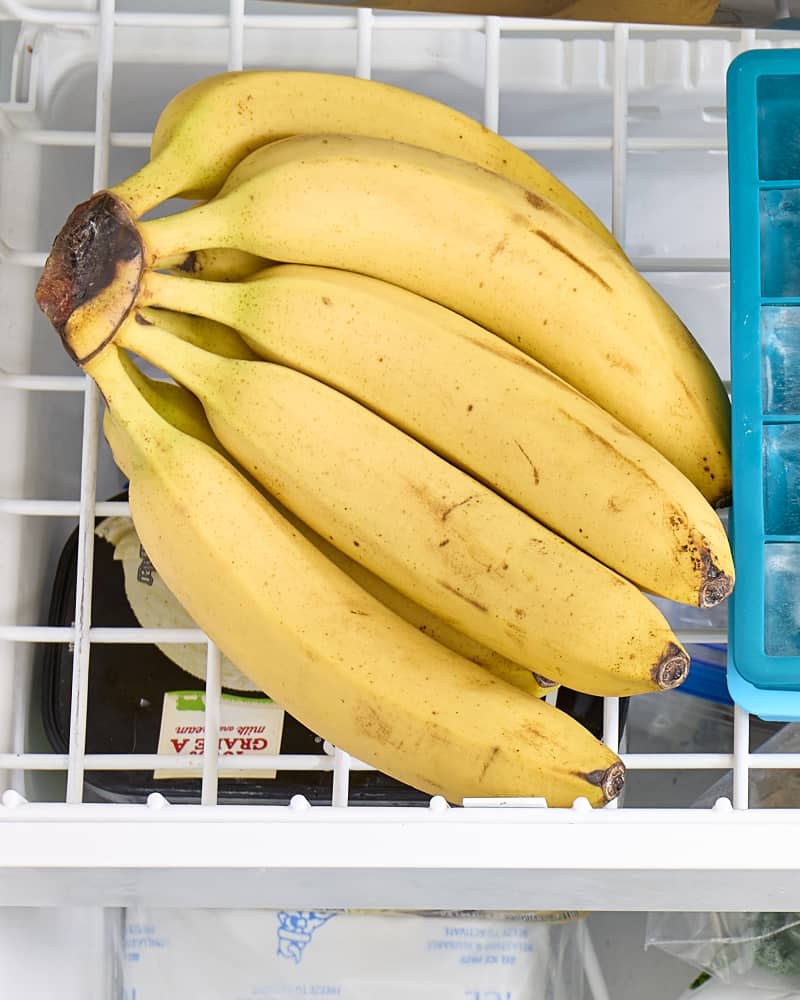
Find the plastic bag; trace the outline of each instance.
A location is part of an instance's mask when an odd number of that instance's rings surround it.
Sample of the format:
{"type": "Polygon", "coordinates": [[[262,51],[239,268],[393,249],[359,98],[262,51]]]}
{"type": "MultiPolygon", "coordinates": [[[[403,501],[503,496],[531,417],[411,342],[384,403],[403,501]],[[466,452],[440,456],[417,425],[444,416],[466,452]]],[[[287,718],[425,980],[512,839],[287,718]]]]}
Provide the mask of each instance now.
{"type": "Polygon", "coordinates": [[[707,980],[694,982],[677,1000],[796,1000],[800,997],[800,993],[793,991],[765,989],[750,985],[725,983],[713,978],[707,980]]]}
{"type": "MultiPolygon", "coordinates": [[[[800,912],[762,913],[655,912],[647,915],[645,947],[657,947],[699,969],[711,973],[720,983],[764,990],[789,991],[788,996],[800,996],[800,912]]],[[[800,806],[800,781],[794,772],[753,767],[749,773],[749,803],[752,808],[795,808],[800,806]]],[[[759,753],[800,753],[800,724],[783,726],[759,747],[759,753]]],[[[720,797],[732,797],[732,776],[729,772],[707,790],[693,805],[699,808],[710,808],[720,797]]]]}
{"type": "Polygon", "coordinates": [[[164,1000],[183,995],[198,1000],[284,1000],[288,997],[334,997],[345,1000],[496,1000],[587,1000],[583,969],[585,923],[572,915],[470,912],[421,914],[405,912],[135,909],[127,911],[119,965],[122,972],[122,993],[126,1000],[164,1000]]]}
{"type": "Polygon", "coordinates": [[[800,913],[762,913],[654,912],[647,915],[645,948],[654,946],[712,975],[724,984],[747,985],[764,989],[800,990],[800,913]]]}

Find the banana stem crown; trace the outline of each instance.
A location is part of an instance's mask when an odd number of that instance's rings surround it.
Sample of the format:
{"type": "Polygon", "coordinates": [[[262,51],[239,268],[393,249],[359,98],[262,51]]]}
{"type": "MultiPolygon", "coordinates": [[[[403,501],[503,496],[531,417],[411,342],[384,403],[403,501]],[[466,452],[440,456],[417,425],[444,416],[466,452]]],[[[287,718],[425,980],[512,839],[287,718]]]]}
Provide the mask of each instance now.
{"type": "Polygon", "coordinates": [[[109,191],[101,191],[76,207],[57,236],[36,289],[36,301],[59,334],[68,353],[83,367],[112,341],[118,328],[130,309],[138,290],[144,263],[143,244],[134,220],[125,204],[109,191]]]}

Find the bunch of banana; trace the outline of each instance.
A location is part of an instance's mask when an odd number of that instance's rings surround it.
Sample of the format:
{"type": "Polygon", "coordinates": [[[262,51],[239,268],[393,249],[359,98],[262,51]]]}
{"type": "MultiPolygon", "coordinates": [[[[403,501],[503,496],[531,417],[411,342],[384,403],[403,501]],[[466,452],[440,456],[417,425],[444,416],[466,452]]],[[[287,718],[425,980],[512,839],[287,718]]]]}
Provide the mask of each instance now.
{"type": "Polygon", "coordinates": [[[150,162],[130,178],[76,208],[55,241],[36,296],[75,361],[96,380],[107,402],[106,435],[131,480],[131,514],[152,562],[191,616],[250,678],[310,728],[399,779],[454,800],[473,794],[545,795],[552,806],[584,794],[596,805],[618,793],[624,769],[617,759],[553,706],[538,701],[547,678],[593,695],[627,695],[675,687],[687,674],[689,657],[646,592],[708,608],[727,598],[735,575],[727,539],[714,507],[730,493],[729,402],[715,369],[676,315],[638,274],[594,214],[536,162],[462,114],[399,88],[324,74],[254,72],[215,76],[177,95],[158,120],[150,162]],[[205,200],[191,209],[144,221],[139,216],[176,194],[205,200]],[[160,368],[183,388],[145,380],[126,350],[160,368]]]}

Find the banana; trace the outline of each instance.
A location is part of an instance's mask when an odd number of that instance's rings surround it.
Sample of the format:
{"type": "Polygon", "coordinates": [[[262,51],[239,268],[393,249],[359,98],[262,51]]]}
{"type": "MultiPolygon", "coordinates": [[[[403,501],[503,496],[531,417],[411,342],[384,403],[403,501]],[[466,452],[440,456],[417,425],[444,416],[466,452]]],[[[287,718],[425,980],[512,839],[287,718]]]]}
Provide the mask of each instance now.
{"type": "Polygon", "coordinates": [[[242,280],[263,270],[271,262],[255,255],[233,249],[216,249],[197,250],[185,255],[180,254],[170,259],[162,260],[160,267],[180,276],[198,278],[211,281],[223,281],[242,280]]]}
{"type": "MultiPolygon", "coordinates": [[[[197,628],[195,624],[165,585],[159,574],[150,566],[145,580],[141,573],[143,547],[130,517],[113,516],[105,519],[97,526],[95,534],[112,546],[114,562],[121,574],[124,592],[129,608],[141,628],[197,628]]],[[[171,661],[188,674],[204,682],[207,675],[207,650],[203,642],[165,643],[155,641],[154,645],[171,661]]],[[[221,687],[240,691],[257,692],[258,688],[233,665],[222,655],[220,665],[221,687]]]]}
{"type": "Polygon", "coordinates": [[[135,311],[117,331],[116,342],[163,369],[200,399],[216,436],[229,454],[287,508],[357,562],[470,637],[535,672],[592,695],[625,695],[677,686],[687,673],[688,659],[659,610],[635,586],[539,524],[511,504],[362,405],[317,380],[278,364],[224,359],[201,350],[156,327],[137,322],[135,311]]]}
{"type": "Polygon", "coordinates": [[[551,806],[568,806],[580,795],[597,807],[617,796],[624,782],[624,767],[617,756],[565,713],[516,689],[429,639],[366,593],[295,530],[219,452],[163,420],[140,393],[118,348],[112,343],[84,364],[105,398],[130,477],[131,514],[142,542],[163,580],[202,629],[260,687],[303,724],[350,753],[403,782],[458,804],[467,796],[543,796],[551,806]]]}
{"type": "Polygon", "coordinates": [[[76,209],[57,238],[36,295],[57,328],[72,322],[71,350],[97,344],[101,326],[109,337],[127,311],[145,266],[157,266],[160,259],[206,247],[232,246],[274,260],[325,265],[372,275],[421,294],[468,317],[530,355],[603,407],[672,462],[713,505],[730,496],[730,406],[726,390],[709,360],[677,316],[629,264],[602,244],[587,228],[532,192],[463,160],[389,140],[341,136],[289,138],[263,147],[242,162],[229,178],[232,189],[200,207],[136,224],[121,202],[104,192],[76,209]],[[109,235],[94,252],[104,276],[115,261],[115,280],[84,305],[57,292],[75,269],[70,254],[90,221],[109,235]],[[236,184],[234,174],[247,177],[236,184]]]}
{"type": "MultiPolygon", "coordinates": [[[[428,636],[463,657],[483,667],[499,678],[538,698],[556,689],[553,683],[468,637],[396,590],[330,544],[274,499],[264,494],[295,530],[303,534],[321,552],[360,586],[396,614],[428,636]]],[[[131,376],[150,406],[165,420],[181,431],[204,442],[224,455],[224,451],[216,438],[199,401],[183,387],[167,382],[151,379],[131,366],[131,376]]],[[[117,426],[106,409],[103,420],[104,432],[119,467],[130,478],[135,463],[130,450],[128,437],[117,426]]],[[[160,314],[153,309],[150,314],[160,314]]]]}
{"type": "MultiPolygon", "coordinates": [[[[144,318],[190,343],[224,357],[235,358],[246,360],[256,360],[259,356],[251,349],[237,332],[229,326],[209,318],[194,314],[188,310],[176,311],[160,308],[154,309],[142,308],[141,313],[144,318]]],[[[199,283],[192,287],[200,287],[199,283]]]]}
{"type": "Polygon", "coordinates": [[[298,369],[345,392],[465,470],[588,553],[649,592],[682,603],[710,608],[729,596],[735,571],[728,541],[720,519],[700,493],[670,462],[595,404],[521,352],[460,315],[404,289],[355,273],[306,265],[276,265],[243,283],[196,282],[148,271],[143,274],[138,301],[175,310],[187,309],[234,327],[260,356],[298,369]]]}
{"type": "Polygon", "coordinates": [[[284,508],[280,508],[290,522],[332,561],[366,591],[400,617],[434,640],[466,659],[482,667],[498,678],[535,697],[542,697],[556,692],[558,684],[498,653],[484,644],[469,637],[415,601],[403,594],[357,562],[346,555],[315,532],[284,508]]]}
{"type": "Polygon", "coordinates": [[[622,252],[609,230],[574,193],[531,157],[473,119],[433,99],[399,87],[345,75],[311,72],[258,70],[221,73],[198,81],[175,96],[162,111],[152,137],[150,161],[132,176],[111,188],[136,218],[175,195],[206,200],[217,193],[234,165],[259,146],[292,135],[338,132],[400,140],[462,158],[499,173],[557,203],[591,229],[618,254],[622,252]]]}

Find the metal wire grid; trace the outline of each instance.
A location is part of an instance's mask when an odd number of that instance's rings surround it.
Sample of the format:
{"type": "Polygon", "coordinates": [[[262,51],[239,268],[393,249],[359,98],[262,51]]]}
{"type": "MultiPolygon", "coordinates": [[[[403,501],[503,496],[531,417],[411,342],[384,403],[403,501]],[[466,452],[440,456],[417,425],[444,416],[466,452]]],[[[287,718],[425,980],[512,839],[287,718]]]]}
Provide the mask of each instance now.
{"type": "MultiPolygon", "coordinates": [[[[1,373],[0,388],[23,392],[66,392],[83,394],[80,496],[78,500],[0,499],[0,514],[18,517],[78,517],[78,593],[74,628],[9,625],[0,627],[0,641],[16,643],[72,643],[74,652],[69,748],[67,754],[0,753],[0,769],[67,771],[66,804],[82,803],[86,770],[152,770],[163,766],[201,775],[201,804],[217,804],[219,768],[242,771],[261,769],[332,771],[331,805],[347,807],[350,771],[368,767],[328,744],[320,755],[285,755],[227,758],[208,750],[218,744],[220,707],[220,652],[199,630],[96,628],[91,623],[91,603],[95,516],[128,515],[127,504],[96,500],[100,396],[93,382],[86,377],[1,373]],[[206,642],[207,668],[205,711],[205,751],[201,762],[164,755],[92,754],[85,753],[89,658],[92,643],[206,642]]],[[[559,23],[495,17],[374,13],[366,8],[333,14],[305,13],[246,13],[244,0],[231,0],[226,14],[118,12],[114,0],[98,0],[96,10],[43,10],[12,0],[0,0],[0,16],[27,24],[92,27],[97,30],[97,74],[94,131],[18,129],[0,107],[0,130],[33,144],[63,147],[90,147],[93,151],[92,189],[97,190],[108,182],[109,156],[112,146],[146,148],[149,134],[110,132],[115,29],[120,26],[227,29],[227,68],[242,69],[245,31],[252,28],[356,29],[355,75],[368,78],[371,74],[373,37],[376,31],[427,29],[482,32],[485,40],[483,75],[483,119],[488,128],[499,129],[501,36],[518,32],[544,34],[561,30],[559,23]]],[[[509,140],[526,150],[610,151],[612,156],[612,230],[624,246],[628,153],[633,150],[725,149],[724,141],[678,136],[634,139],[628,136],[628,27],[573,23],[570,32],[602,30],[611,34],[613,47],[613,127],[606,137],[509,135],[509,140]]],[[[629,769],[733,769],[733,808],[747,809],[749,768],[800,768],[800,754],[750,754],[748,714],[736,708],[732,752],[709,754],[627,754],[624,760],[629,769]]],[[[667,257],[633,259],[642,272],[725,272],[728,259],[667,257]]],[[[38,269],[45,263],[46,251],[10,248],[0,237],[0,262],[38,269]]],[[[604,704],[604,742],[618,751],[619,701],[609,697],[604,704]]],[[[678,638],[684,642],[727,642],[725,630],[677,630],[678,638]]],[[[755,30],[740,30],[737,45],[743,50],[758,44],[755,30]]],[[[7,792],[6,805],[20,800],[16,792],[7,792]]]]}

